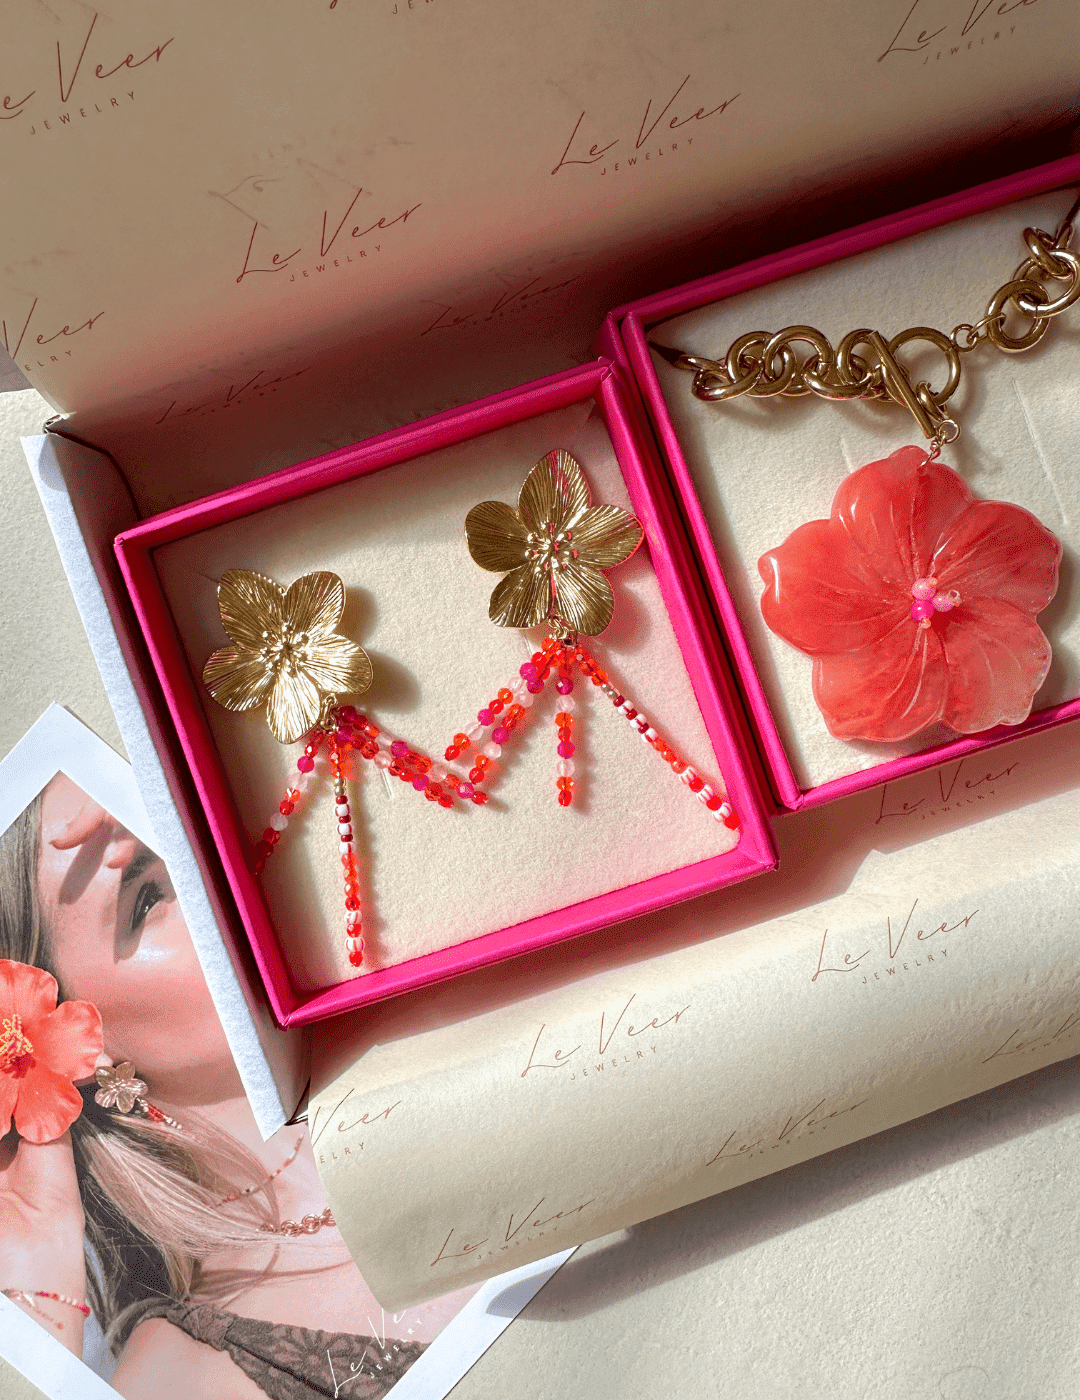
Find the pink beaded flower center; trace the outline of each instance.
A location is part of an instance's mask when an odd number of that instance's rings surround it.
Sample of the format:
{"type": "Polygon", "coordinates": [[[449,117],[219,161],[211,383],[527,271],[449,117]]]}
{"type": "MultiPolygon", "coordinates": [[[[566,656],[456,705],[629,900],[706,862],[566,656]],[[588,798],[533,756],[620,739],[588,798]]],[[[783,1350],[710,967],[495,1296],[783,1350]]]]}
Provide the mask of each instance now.
{"type": "Polygon", "coordinates": [[[33,1056],[34,1046],[23,1031],[22,1019],[17,1013],[0,1021],[0,1070],[17,1078],[23,1078],[36,1062],[33,1056]]]}
{"type": "Polygon", "coordinates": [[[911,594],[915,600],[910,609],[910,617],[917,622],[920,628],[928,628],[935,612],[948,613],[961,602],[961,596],[956,589],[945,591],[938,590],[938,580],[932,576],[926,576],[915,580],[911,588],[911,594]]]}

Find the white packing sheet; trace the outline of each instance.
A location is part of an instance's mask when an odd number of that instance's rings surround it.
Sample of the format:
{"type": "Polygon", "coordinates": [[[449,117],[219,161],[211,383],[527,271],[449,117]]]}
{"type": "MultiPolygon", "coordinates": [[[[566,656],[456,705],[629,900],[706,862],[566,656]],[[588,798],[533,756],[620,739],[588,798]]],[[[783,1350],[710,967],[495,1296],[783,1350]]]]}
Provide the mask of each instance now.
{"type": "Polygon", "coordinates": [[[422,1010],[393,1002],[315,1031],[310,1121],[321,1171],[337,1219],[377,1296],[395,1306],[564,1246],[606,1234],[907,1121],[1080,1050],[1076,913],[1080,884],[1080,726],[1072,725],[787,818],[779,825],[780,872],[579,943],[572,972],[549,958],[534,976],[527,999],[479,977],[427,998],[422,1010]]]}
{"type": "MultiPolygon", "coordinates": [[[[812,661],[769,630],[761,616],[758,558],[806,521],[827,517],[836,488],[848,473],[922,437],[909,413],[898,405],[777,398],[706,403],[690,394],[691,375],[677,370],[653,352],[661,387],[712,534],[713,542],[796,781],[803,790],[957,737],[942,725],[899,744],[850,743],[831,736],[811,693],[812,661]]],[[[1075,193],[1061,190],[969,217],[733,296],[652,327],[650,337],[659,343],[717,359],[746,331],[809,323],[834,343],[855,326],[878,327],[887,338],[910,326],[926,325],[948,332],[958,323],[978,321],[996,287],[1007,281],[1025,250],[1020,234],[1027,224],[1055,231],[1075,193]]],[[[963,378],[947,408],[963,428],[959,442],[944,449],[941,460],[957,468],[978,498],[1010,501],[1032,511],[1064,544],[1058,594],[1038,619],[1054,650],[1052,668],[1034,703],[1036,711],[1080,695],[1080,416],[1074,380],[1080,337],[1080,307],[1056,317],[1040,344],[1022,355],[1005,355],[987,344],[963,359],[963,378]]],[[[934,350],[916,358],[908,346],[902,354],[938,387],[944,382],[943,358],[934,350]]]]}

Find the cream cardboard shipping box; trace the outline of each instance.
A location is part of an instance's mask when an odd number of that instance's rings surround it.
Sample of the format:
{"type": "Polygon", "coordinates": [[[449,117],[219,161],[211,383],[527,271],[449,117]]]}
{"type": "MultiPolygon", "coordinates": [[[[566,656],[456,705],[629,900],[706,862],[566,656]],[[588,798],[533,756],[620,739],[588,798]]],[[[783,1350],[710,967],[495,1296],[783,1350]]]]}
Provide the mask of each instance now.
{"type": "Polygon", "coordinates": [[[485,0],[168,5],[119,0],[96,7],[64,0],[48,8],[26,4],[8,22],[0,65],[0,149],[5,190],[0,332],[10,356],[64,415],[64,434],[32,447],[32,466],[139,777],[202,947],[225,938],[244,997],[231,1032],[266,1130],[293,1108],[304,1079],[303,1050],[268,1027],[226,899],[196,862],[155,753],[171,739],[163,714],[138,700],[129,672],[151,687],[112,562],[111,541],[132,519],[489,391],[588,358],[591,335],[610,304],[716,266],[952,187],[1052,156],[1072,98],[1080,12],[1056,0],[991,5],[947,0],[865,6],[850,0],[812,0],[783,10],[711,3],[660,11],[649,3],[512,7],[485,0]]]}

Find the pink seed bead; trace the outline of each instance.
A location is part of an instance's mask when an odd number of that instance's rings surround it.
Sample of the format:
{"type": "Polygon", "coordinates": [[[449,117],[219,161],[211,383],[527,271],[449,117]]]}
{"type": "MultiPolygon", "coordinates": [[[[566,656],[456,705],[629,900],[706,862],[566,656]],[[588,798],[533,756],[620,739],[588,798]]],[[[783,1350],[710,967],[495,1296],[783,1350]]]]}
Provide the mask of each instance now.
{"type": "Polygon", "coordinates": [[[575,751],[575,747],[573,743],[569,741],[561,741],[558,745],[557,751],[561,758],[567,759],[571,758],[575,751]]]}
{"type": "Polygon", "coordinates": [[[407,757],[409,750],[408,746],[403,740],[396,740],[391,745],[391,753],[394,757],[399,759],[407,757]]]}
{"type": "Polygon", "coordinates": [[[537,678],[538,672],[536,666],[531,662],[525,662],[519,669],[519,674],[527,681],[537,678]]]}
{"type": "Polygon", "coordinates": [[[480,724],[485,727],[491,725],[494,721],[495,717],[490,709],[484,708],[478,712],[477,719],[480,724]]]}
{"type": "Polygon", "coordinates": [[[556,688],[559,693],[563,695],[569,694],[573,689],[573,681],[568,677],[559,677],[559,679],[556,684],[556,688]]]}
{"type": "Polygon", "coordinates": [[[412,783],[413,787],[418,791],[422,791],[428,787],[431,780],[426,774],[417,774],[412,783]]]}
{"type": "Polygon", "coordinates": [[[357,715],[355,708],[350,705],[346,705],[338,708],[337,712],[339,720],[350,724],[356,721],[357,715]]]}
{"type": "Polygon", "coordinates": [[[501,745],[506,743],[509,737],[509,732],[504,726],[500,725],[493,730],[492,737],[492,741],[496,744],[501,745]]]}
{"type": "Polygon", "coordinates": [[[541,693],[544,687],[544,682],[537,677],[527,681],[527,688],[530,693],[534,695],[541,693]]]}
{"type": "Polygon", "coordinates": [[[457,790],[458,796],[467,801],[472,798],[475,792],[474,786],[468,782],[463,782],[458,785],[457,790]]]}
{"type": "Polygon", "coordinates": [[[307,773],[313,771],[315,765],[313,759],[306,755],[302,755],[297,761],[297,767],[300,772],[307,773]]]}
{"type": "Polygon", "coordinates": [[[339,744],[351,744],[354,736],[351,728],[339,728],[336,733],[335,737],[339,744]]]}
{"type": "Polygon", "coordinates": [[[917,579],[912,585],[911,592],[913,597],[920,600],[931,599],[937,590],[937,580],[931,576],[917,579]]]}
{"type": "Polygon", "coordinates": [[[929,599],[919,598],[912,605],[910,611],[910,615],[914,621],[922,621],[933,616],[934,610],[933,604],[929,599]]]}
{"type": "Polygon", "coordinates": [[[959,595],[954,589],[948,592],[939,591],[935,593],[931,600],[934,610],[941,612],[950,612],[960,600],[959,595]]]}

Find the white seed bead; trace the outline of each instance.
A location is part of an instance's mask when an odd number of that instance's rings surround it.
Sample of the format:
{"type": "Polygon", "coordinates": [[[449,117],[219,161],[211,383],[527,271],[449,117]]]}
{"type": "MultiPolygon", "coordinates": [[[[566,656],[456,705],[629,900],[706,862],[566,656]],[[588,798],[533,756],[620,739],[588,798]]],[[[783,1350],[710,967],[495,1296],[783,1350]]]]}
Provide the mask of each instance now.
{"type": "Polygon", "coordinates": [[[361,920],[361,914],[359,910],[346,910],[345,920],[347,927],[351,929],[360,924],[361,920]]]}
{"type": "Polygon", "coordinates": [[[629,700],[625,700],[623,704],[619,708],[620,712],[627,718],[630,718],[631,713],[635,708],[629,700]]]}
{"type": "Polygon", "coordinates": [[[392,762],[392,757],[386,750],[380,749],[378,753],[374,756],[373,762],[376,767],[384,770],[389,768],[392,762]]]}
{"type": "Polygon", "coordinates": [[[288,818],[280,812],[272,814],[269,825],[275,830],[280,832],[285,830],[288,825],[288,818]]]}
{"type": "Polygon", "coordinates": [[[349,804],[344,801],[340,801],[335,806],[335,811],[339,818],[349,816],[349,804]]]}
{"type": "Polygon", "coordinates": [[[687,767],[680,776],[680,781],[687,785],[697,776],[693,768],[687,767]]]}
{"type": "Polygon", "coordinates": [[[465,727],[464,732],[471,742],[475,742],[483,733],[485,728],[475,721],[465,727]]]}
{"type": "Polygon", "coordinates": [[[306,772],[298,772],[294,784],[295,789],[299,791],[301,794],[305,793],[310,785],[311,779],[311,774],[306,772]]]}
{"type": "Polygon", "coordinates": [[[342,855],[348,854],[352,849],[352,843],[344,840],[339,843],[339,850],[342,855]]]}
{"type": "Polygon", "coordinates": [[[572,695],[568,694],[564,696],[560,696],[558,704],[559,711],[571,712],[577,709],[577,703],[572,695]]]}
{"type": "Polygon", "coordinates": [[[651,743],[658,739],[658,734],[656,730],[649,725],[643,732],[643,736],[647,742],[651,743]]]}
{"type": "Polygon", "coordinates": [[[536,696],[526,688],[523,692],[518,695],[517,702],[526,710],[532,706],[535,702],[536,696]]]}
{"type": "Polygon", "coordinates": [[[432,765],[429,771],[428,775],[431,781],[441,783],[445,781],[448,775],[446,769],[439,765],[432,765]]]}
{"type": "Polygon", "coordinates": [[[355,937],[347,937],[345,941],[346,943],[346,948],[348,952],[356,952],[361,951],[363,944],[363,939],[355,937]]]}
{"type": "Polygon", "coordinates": [[[560,759],[557,764],[557,772],[558,776],[565,777],[573,776],[575,769],[575,762],[571,759],[560,759]]]}
{"type": "Polygon", "coordinates": [[[494,760],[500,757],[502,751],[501,746],[492,741],[490,741],[483,746],[481,751],[483,755],[494,760]]]}
{"type": "Polygon", "coordinates": [[[342,838],[351,837],[354,833],[350,822],[344,821],[338,822],[338,830],[339,834],[342,838]]]}

